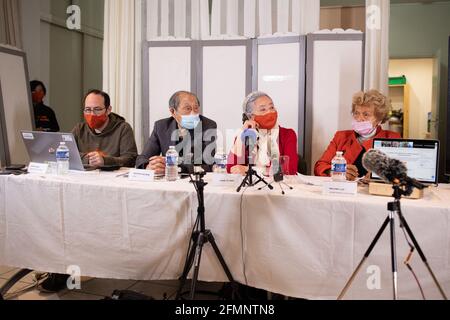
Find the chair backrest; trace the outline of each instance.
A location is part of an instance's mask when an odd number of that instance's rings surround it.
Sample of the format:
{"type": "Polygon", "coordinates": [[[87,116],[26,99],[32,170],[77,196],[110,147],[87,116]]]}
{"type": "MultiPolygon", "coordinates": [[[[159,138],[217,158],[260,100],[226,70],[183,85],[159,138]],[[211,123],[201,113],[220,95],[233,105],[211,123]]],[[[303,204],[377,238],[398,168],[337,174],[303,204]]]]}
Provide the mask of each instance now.
{"type": "Polygon", "coordinates": [[[308,175],[307,164],[306,160],[304,160],[299,154],[298,157],[298,170],[297,168],[298,173],[299,173],[303,175],[308,175]]]}

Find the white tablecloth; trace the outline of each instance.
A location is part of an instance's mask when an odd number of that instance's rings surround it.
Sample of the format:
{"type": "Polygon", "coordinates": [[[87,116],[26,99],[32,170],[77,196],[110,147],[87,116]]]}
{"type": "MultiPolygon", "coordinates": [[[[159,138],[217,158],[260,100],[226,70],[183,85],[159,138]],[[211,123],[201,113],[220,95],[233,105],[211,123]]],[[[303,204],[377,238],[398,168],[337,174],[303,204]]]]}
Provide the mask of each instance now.
{"type": "MultiPolygon", "coordinates": [[[[0,265],[4,265],[65,274],[68,265],[80,266],[82,275],[101,278],[144,280],[162,280],[177,279],[181,274],[191,231],[197,215],[197,200],[193,186],[186,180],[173,183],[159,182],[149,183],[129,181],[114,174],[93,172],[62,177],[29,175],[16,177],[0,177],[0,265]]],[[[231,188],[208,185],[205,191],[206,217],[207,228],[211,229],[233,275],[238,282],[290,296],[318,299],[335,299],[358,263],[387,216],[387,203],[391,198],[369,196],[363,188],[357,196],[323,196],[320,188],[298,184],[283,197],[276,185],[275,191],[248,189],[243,196],[231,188]]],[[[428,192],[423,200],[402,200],[403,213],[447,294],[450,294],[450,187],[442,186],[428,192]]],[[[389,233],[387,229],[346,297],[360,299],[392,299],[389,233]],[[380,276],[380,289],[370,290],[374,283],[377,288],[377,270],[380,276]]],[[[422,297],[411,274],[402,263],[409,251],[402,232],[397,228],[397,243],[399,266],[399,292],[401,298],[418,299],[422,297]]],[[[226,277],[214,255],[211,247],[206,244],[201,264],[200,279],[206,281],[225,281],[226,277]]],[[[428,298],[440,298],[439,293],[416,252],[412,263],[428,298]]]]}

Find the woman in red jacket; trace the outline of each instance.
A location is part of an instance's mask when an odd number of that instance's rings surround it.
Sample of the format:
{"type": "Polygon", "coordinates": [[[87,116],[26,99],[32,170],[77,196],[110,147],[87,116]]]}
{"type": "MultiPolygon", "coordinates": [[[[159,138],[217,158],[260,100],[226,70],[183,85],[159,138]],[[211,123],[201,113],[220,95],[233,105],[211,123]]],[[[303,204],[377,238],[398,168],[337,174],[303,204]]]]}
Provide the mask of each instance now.
{"type": "Polygon", "coordinates": [[[336,156],[336,152],[342,151],[347,162],[347,180],[353,181],[360,177],[364,177],[367,173],[362,164],[362,159],[364,154],[373,147],[373,140],[376,138],[401,138],[400,134],[382,129],[381,125],[387,121],[390,108],[388,100],[385,96],[376,90],[371,90],[367,92],[359,92],[353,96],[352,111],[353,119],[352,128],[353,130],[337,132],[327,149],[319,161],[315,164],[315,176],[329,176],[331,169],[331,161],[336,156]]]}
{"type": "Polygon", "coordinates": [[[282,128],[278,124],[278,113],[272,99],[266,93],[260,92],[254,92],[245,99],[243,107],[244,111],[244,116],[246,120],[242,129],[239,133],[228,159],[228,173],[239,174],[245,175],[248,170],[248,164],[245,147],[240,138],[243,131],[247,129],[255,129],[257,132],[257,143],[253,150],[251,150],[253,162],[257,168],[263,168],[263,170],[270,168],[273,158],[280,159],[281,155],[289,159],[289,165],[286,170],[289,175],[296,175],[298,166],[298,144],[297,136],[294,130],[282,128]]]}

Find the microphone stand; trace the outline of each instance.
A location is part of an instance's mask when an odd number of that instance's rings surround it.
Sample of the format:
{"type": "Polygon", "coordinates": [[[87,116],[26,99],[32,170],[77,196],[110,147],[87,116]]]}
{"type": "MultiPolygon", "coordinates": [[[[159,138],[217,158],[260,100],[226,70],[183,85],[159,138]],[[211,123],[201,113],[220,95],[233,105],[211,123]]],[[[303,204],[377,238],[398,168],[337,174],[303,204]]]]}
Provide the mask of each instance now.
{"type": "Polygon", "coordinates": [[[267,186],[270,190],[274,189],[272,185],[270,184],[255,171],[254,168],[253,160],[252,160],[250,148],[249,137],[245,137],[245,143],[247,156],[248,168],[249,168],[244,179],[241,184],[237,189],[238,194],[244,187],[253,187],[259,184],[260,183],[264,183],[266,188],[267,186]],[[254,181],[254,177],[256,177],[256,181],[254,181]]]}
{"type": "MultiPolygon", "coordinates": [[[[274,175],[274,176],[273,182],[278,183],[279,186],[282,192],[282,196],[286,194],[284,189],[283,186],[283,185],[290,190],[293,190],[294,188],[286,183],[284,181],[284,176],[281,170],[279,172],[274,175]]],[[[262,190],[266,187],[265,186],[260,188],[257,190],[262,190]]]]}
{"type": "Polygon", "coordinates": [[[188,257],[186,261],[180,281],[180,285],[175,300],[180,300],[182,294],[182,290],[186,282],[190,270],[194,267],[193,275],[190,293],[190,299],[193,300],[195,299],[197,285],[203,248],[205,244],[210,243],[231,285],[232,295],[234,297],[240,298],[238,292],[238,286],[231,273],[217,245],[214,237],[211,231],[206,229],[204,195],[204,188],[207,184],[203,179],[205,172],[199,172],[194,169],[195,180],[190,174],[191,183],[193,183],[197,192],[198,201],[199,203],[197,221],[195,229],[191,237],[189,248],[188,257]]]}
{"type": "Polygon", "coordinates": [[[400,222],[400,227],[405,229],[412,241],[419,254],[421,259],[429,272],[435,284],[444,300],[448,299],[440,284],[433,272],[424,254],[401,211],[401,205],[400,201],[402,196],[407,196],[411,195],[414,187],[411,183],[401,183],[397,178],[393,184],[394,194],[393,192],[394,201],[388,203],[388,208],[389,214],[364,255],[364,256],[343,289],[338,298],[338,300],[342,300],[365,262],[368,258],[388,225],[390,226],[390,240],[392,273],[393,295],[394,300],[398,300],[398,282],[397,259],[396,251],[395,228],[395,214],[398,215],[400,222]]]}

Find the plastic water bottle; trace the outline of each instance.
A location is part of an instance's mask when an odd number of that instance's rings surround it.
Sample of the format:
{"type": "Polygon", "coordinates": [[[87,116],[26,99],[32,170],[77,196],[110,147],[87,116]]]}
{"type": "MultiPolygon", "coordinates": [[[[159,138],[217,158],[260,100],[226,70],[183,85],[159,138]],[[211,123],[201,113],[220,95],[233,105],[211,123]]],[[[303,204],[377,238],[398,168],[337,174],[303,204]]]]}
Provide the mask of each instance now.
{"type": "Polygon", "coordinates": [[[331,176],[333,181],[346,181],[347,163],[347,162],[343,156],[343,152],[339,151],[338,153],[337,151],[335,158],[334,157],[332,161],[331,176]]]}
{"type": "Polygon", "coordinates": [[[174,146],[171,146],[167,152],[166,155],[166,180],[169,181],[176,181],[178,178],[178,161],[179,155],[174,146]]]}
{"type": "Polygon", "coordinates": [[[215,159],[215,163],[213,168],[213,172],[215,173],[222,174],[226,174],[227,172],[227,153],[226,155],[223,151],[223,149],[218,149],[214,158],[215,159]]]}
{"type": "Polygon", "coordinates": [[[69,173],[70,161],[70,157],[69,148],[67,147],[65,142],[61,142],[59,146],[56,151],[57,172],[57,175],[65,175],[69,173]]]}

